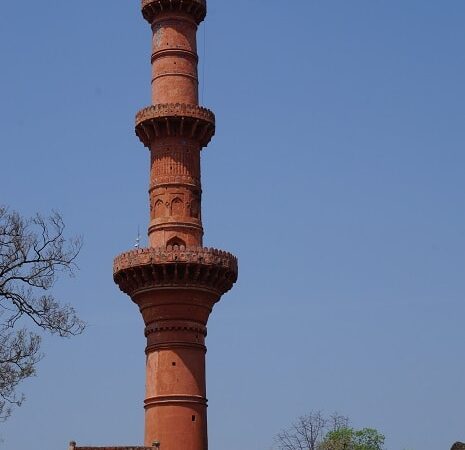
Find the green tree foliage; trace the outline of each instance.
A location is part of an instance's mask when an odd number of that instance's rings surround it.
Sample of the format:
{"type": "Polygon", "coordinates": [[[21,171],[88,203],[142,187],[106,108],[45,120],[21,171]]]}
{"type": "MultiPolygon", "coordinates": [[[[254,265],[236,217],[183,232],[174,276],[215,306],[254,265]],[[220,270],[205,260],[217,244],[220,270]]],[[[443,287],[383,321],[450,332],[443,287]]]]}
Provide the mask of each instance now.
{"type": "Polygon", "coordinates": [[[331,431],[327,433],[323,441],[319,447],[319,450],[384,450],[384,445],[385,437],[375,429],[369,428],[365,428],[360,430],[356,430],[352,428],[346,427],[338,430],[331,431]]]}
{"type": "Polygon", "coordinates": [[[328,417],[324,416],[321,411],[316,411],[300,417],[288,428],[283,430],[275,436],[275,450],[384,450],[384,445],[385,437],[375,429],[367,428],[359,430],[350,427],[348,418],[337,413],[335,413],[328,417]]]}

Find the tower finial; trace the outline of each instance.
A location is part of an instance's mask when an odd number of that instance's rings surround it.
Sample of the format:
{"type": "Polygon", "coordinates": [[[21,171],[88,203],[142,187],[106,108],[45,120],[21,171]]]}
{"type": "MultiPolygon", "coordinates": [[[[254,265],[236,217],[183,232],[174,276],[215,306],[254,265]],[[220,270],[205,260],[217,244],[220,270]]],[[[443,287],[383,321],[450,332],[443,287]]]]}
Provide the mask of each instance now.
{"type": "Polygon", "coordinates": [[[140,227],[138,226],[137,236],[136,241],[134,246],[137,250],[140,246],[140,227]]]}

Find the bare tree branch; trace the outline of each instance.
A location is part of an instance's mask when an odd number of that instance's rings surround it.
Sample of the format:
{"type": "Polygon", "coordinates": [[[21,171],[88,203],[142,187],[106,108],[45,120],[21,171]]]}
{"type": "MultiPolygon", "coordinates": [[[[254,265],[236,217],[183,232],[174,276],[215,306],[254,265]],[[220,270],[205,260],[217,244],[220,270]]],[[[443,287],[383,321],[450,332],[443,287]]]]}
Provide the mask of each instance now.
{"type": "Polygon", "coordinates": [[[23,399],[22,395],[16,394],[16,388],[21,381],[35,374],[35,365],[41,357],[39,336],[24,329],[16,329],[22,319],[29,319],[32,325],[52,334],[67,337],[80,334],[84,330],[85,324],[77,315],[73,307],[56,299],[51,291],[60,275],[74,276],[77,267],[75,263],[83,242],[80,238],[67,239],[64,235],[65,226],[61,216],[55,212],[49,217],[45,218],[38,214],[30,219],[25,219],[16,212],[0,205],[0,420],[5,420],[11,412],[11,406],[20,405],[23,399]]]}
{"type": "Polygon", "coordinates": [[[277,434],[275,438],[275,448],[278,450],[319,450],[322,443],[327,432],[347,426],[349,422],[347,417],[342,416],[336,413],[332,414],[329,419],[326,419],[321,411],[313,411],[306,415],[300,416],[296,422],[286,429],[277,434]]]}
{"type": "Polygon", "coordinates": [[[329,431],[338,431],[344,428],[348,428],[350,423],[349,418],[345,416],[343,416],[336,412],[335,412],[330,416],[329,421],[329,431]]]}
{"type": "Polygon", "coordinates": [[[23,329],[14,332],[5,327],[0,330],[0,421],[4,421],[10,416],[13,405],[20,406],[25,397],[21,394],[17,394],[16,389],[19,383],[25,379],[35,374],[35,366],[42,356],[39,352],[40,344],[40,337],[23,329]]]}

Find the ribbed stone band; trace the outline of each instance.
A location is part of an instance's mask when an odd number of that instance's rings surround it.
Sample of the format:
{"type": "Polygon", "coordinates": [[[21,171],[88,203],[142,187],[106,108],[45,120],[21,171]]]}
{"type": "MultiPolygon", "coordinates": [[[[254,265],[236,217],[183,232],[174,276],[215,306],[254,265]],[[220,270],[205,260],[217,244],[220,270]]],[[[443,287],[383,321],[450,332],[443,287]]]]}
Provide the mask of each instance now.
{"type": "Polygon", "coordinates": [[[206,0],[142,0],[142,13],[144,18],[151,24],[152,24],[157,15],[167,11],[181,11],[190,14],[199,25],[204,20],[207,11],[206,4],[206,0]]]}
{"type": "Polygon", "coordinates": [[[205,406],[207,405],[207,400],[205,397],[188,395],[168,395],[164,396],[160,396],[152,397],[145,399],[145,408],[156,406],[169,406],[175,404],[199,404],[205,406]]]}

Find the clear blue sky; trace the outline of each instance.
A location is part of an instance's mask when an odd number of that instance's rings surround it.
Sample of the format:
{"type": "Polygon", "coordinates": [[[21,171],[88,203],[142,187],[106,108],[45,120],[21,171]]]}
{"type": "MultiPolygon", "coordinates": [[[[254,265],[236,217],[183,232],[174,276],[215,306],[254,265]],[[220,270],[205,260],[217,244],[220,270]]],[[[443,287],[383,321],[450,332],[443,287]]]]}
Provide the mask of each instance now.
{"type": "MultiPolygon", "coordinates": [[[[233,251],[240,259],[240,281],[215,309],[209,324],[208,357],[209,436],[211,450],[269,450],[275,434],[298,416],[314,409],[347,414],[355,427],[374,426],[386,434],[388,450],[445,450],[457,439],[465,440],[465,207],[465,2],[461,0],[292,0],[209,0],[208,22],[199,31],[203,103],[217,112],[217,135],[202,157],[206,244],[233,251]]],[[[112,282],[112,257],[133,246],[138,229],[147,227],[148,153],[133,135],[133,115],[150,101],[150,29],[140,16],[139,1],[79,0],[5,1],[0,10],[0,101],[1,201],[27,214],[61,210],[71,233],[85,237],[78,277],[58,283],[56,294],[74,304],[90,325],[85,335],[72,340],[46,339],[38,376],[23,385],[28,400],[0,430],[5,450],[65,449],[70,438],[82,444],[139,444],[143,436],[144,347],[143,325],[136,307],[112,282]]]]}

